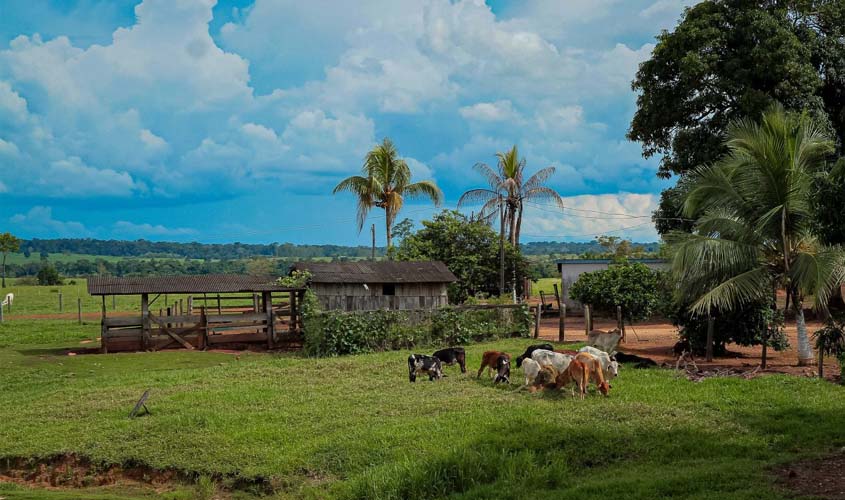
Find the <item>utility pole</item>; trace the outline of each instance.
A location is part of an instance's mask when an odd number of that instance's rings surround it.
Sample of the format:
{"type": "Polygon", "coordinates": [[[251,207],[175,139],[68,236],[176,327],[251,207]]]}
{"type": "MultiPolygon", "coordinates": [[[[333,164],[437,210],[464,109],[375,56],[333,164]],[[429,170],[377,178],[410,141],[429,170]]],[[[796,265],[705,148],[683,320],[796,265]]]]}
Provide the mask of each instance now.
{"type": "Polygon", "coordinates": [[[504,243],[505,220],[503,202],[503,197],[499,193],[500,228],[500,259],[499,294],[501,297],[504,293],[505,283],[505,266],[504,243]]]}
{"type": "Polygon", "coordinates": [[[375,261],[376,242],[375,237],[375,224],[372,224],[371,228],[372,240],[371,261],[375,261]]]}

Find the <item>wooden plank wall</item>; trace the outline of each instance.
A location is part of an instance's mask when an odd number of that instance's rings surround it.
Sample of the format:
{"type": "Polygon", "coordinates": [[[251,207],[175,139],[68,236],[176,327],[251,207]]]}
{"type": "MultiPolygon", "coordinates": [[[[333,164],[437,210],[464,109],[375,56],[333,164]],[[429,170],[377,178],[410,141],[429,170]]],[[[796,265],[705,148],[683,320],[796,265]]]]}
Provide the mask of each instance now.
{"type": "Polygon", "coordinates": [[[368,284],[369,291],[361,284],[314,284],[313,288],[324,310],[358,311],[391,309],[398,310],[434,309],[448,305],[447,285],[442,283],[424,284],[395,284],[395,295],[383,295],[383,284],[368,284]]]}

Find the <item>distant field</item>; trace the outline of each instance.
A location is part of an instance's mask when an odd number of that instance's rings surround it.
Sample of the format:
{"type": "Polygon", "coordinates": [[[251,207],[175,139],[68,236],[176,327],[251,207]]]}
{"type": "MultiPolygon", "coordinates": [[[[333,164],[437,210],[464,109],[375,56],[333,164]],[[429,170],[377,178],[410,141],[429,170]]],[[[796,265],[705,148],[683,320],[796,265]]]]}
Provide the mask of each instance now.
{"type": "Polygon", "coordinates": [[[560,278],[542,278],[535,282],[532,283],[532,295],[538,296],[540,291],[543,291],[544,293],[553,297],[554,295],[554,284],[557,283],[560,288],[560,278]]]}
{"type": "MultiPolygon", "coordinates": [[[[48,260],[52,262],[72,262],[80,260],[86,260],[95,261],[99,259],[113,262],[119,261],[130,257],[107,256],[69,253],[55,253],[48,256],[48,260]]],[[[12,253],[7,256],[6,264],[17,264],[38,263],[41,261],[40,254],[36,252],[27,257],[22,253],[12,253]]]]}

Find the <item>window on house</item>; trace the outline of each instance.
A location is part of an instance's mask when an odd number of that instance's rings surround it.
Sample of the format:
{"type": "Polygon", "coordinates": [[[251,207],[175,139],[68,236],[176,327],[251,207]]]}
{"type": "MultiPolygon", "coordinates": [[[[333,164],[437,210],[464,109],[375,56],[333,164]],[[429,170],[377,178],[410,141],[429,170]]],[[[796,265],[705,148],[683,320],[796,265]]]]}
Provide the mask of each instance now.
{"type": "Polygon", "coordinates": [[[396,295],[395,294],[395,284],[391,283],[386,283],[388,284],[383,284],[383,295],[388,296],[396,295]]]}

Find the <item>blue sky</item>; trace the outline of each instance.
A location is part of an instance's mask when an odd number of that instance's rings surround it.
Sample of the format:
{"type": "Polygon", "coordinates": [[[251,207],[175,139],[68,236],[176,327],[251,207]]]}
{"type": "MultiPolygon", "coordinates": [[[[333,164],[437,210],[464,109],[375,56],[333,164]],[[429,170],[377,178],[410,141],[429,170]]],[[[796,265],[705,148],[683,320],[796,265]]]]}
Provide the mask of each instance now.
{"type": "MultiPolygon", "coordinates": [[[[641,159],[639,146],[623,138],[636,105],[630,82],[639,63],[650,55],[656,33],[674,26],[689,0],[488,0],[363,0],[359,2],[264,0],[3,0],[0,4],[0,229],[25,237],[83,237],[170,240],[369,244],[368,231],[359,235],[353,222],[355,203],[350,195],[331,196],[331,188],[342,178],[358,172],[365,152],[384,136],[393,138],[417,178],[434,178],[444,190],[447,207],[453,207],[462,192],[483,182],[471,169],[476,162],[494,163],[494,154],[518,143],[531,171],[553,164],[558,170],[550,183],[574,210],[565,213],[543,206],[529,206],[523,231],[525,240],[586,240],[609,231],[641,241],[657,239],[647,218],[594,218],[601,212],[648,216],[666,182],[655,178],[656,162],[641,159]]],[[[408,202],[403,215],[418,221],[432,213],[431,206],[408,202]]],[[[372,219],[383,243],[383,220],[375,210],[372,219]]]]}

